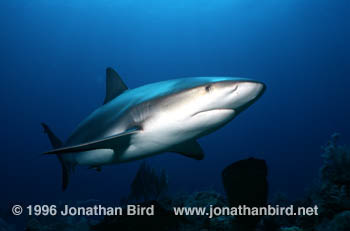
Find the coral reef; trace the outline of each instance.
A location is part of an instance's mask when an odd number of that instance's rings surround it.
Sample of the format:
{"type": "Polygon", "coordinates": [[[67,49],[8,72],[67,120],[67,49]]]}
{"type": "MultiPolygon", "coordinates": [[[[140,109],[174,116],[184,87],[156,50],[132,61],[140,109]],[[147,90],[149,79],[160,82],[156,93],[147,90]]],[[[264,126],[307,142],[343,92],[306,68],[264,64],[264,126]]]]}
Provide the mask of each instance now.
{"type": "Polygon", "coordinates": [[[185,200],[183,204],[184,207],[204,207],[209,208],[210,205],[220,207],[228,205],[224,197],[214,191],[205,191],[203,192],[196,192],[188,196],[185,200]]]}
{"type": "MultiPolygon", "coordinates": [[[[106,216],[103,221],[96,225],[91,227],[92,230],[101,231],[108,231],[121,230],[125,231],[146,230],[157,230],[161,231],[174,230],[178,230],[179,222],[186,222],[183,217],[179,216],[175,216],[173,212],[164,208],[159,202],[155,201],[145,202],[139,205],[143,207],[147,207],[154,206],[154,214],[149,216],[145,215],[141,215],[131,216],[127,215],[111,216],[106,216]]],[[[124,211],[123,214],[127,214],[124,211]]]]}
{"type": "Polygon", "coordinates": [[[1,218],[0,219],[0,231],[15,231],[16,229],[14,225],[11,225],[6,222],[6,221],[1,218]]]}
{"type": "Polygon", "coordinates": [[[131,191],[129,196],[127,199],[128,202],[133,201],[139,202],[141,201],[156,200],[166,195],[168,188],[168,178],[164,169],[159,173],[155,172],[157,171],[144,161],[140,166],[136,175],[131,185],[131,191]]]}
{"type": "MultiPolygon", "coordinates": [[[[323,149],[323,163],[318,181],[304,198],[292,202],[282,194],[277,194],[269,204],[283,206],[295,205],[293,207],[312,207],[316,205],[319,207],[319,216],[264,216],[255,228],[257,220],[251,220],[251,226],[237,226],[240,217],[226,216],[218,216],[211,218],[207,216],[175,216],[172,207],[219,207],[236,206],[242,204],[253,206],[266,206],[267,190],[267,183],[266,179],[267,171],[265,163],[255,159],[248,159],[234,163],[223,170],[223,181],[227,195],[227,199],[222,195],[214,191],[195,192],[189,195],[165,196],[168,186],[167,176],[164,171],[158,174],[154,169],[143,161],[131,185],[131,192],[125,202],[137,202],[144,206],[151,205],[155,206],[155,216],[107,216],[98,222],[89,217],[71,218],[73,217],[31,218],[28,222],[27,231],[47,231],[74,230],[83,231],[94,230],[98,231],[111,230],[143,230],[212,231],[216,230],[227,231],[245,231],[249,230],[262,231],[350,231],[350,152],[348,147],[338,144],[339,134],[335,134],[323,149]],[[258,190],[256,195],[247,193],[247,190],[258,190]]],[[[12,231],[15,229],[7,224],[4,220],[0,219],[0,231],[12,231]]],[[[96,204],[97,201],[77,202],[77,205],[96,204]]]]}
{"type": "Polygon", "coordinates": [[[284,231],[302,231],[302,229],[298,227],[294,226],[292,227],[283,227],[279,230],[284,231]]]}
{"type": "Polygon", "coordinates": [[[145,230],[143,229],[152,230],[182,230],[180,231],[216,230],[227,231],[232,230],[232,220],[235,218],[228,216],[220,216],[209,219],[208,216],[193,216],[195,215],[185,216],[175,215],[172,208],[175,207],[204,207],[209,208],[211,205],[220,207],[229,206],[223,196],[213,191],[206,191],[202,192],[198,192],[188,195],[179,195],[175,197],[163,199],[158,201],[154,201],[141,203],[142,206],[148,206],[151,204],[155,206],[155,216],[125,216],[105,217],[102,222],[92,227],[92,230],[100,231],[109,230],[145,230]]]}
{"type": "Polygon", "coordinates": [[[90,226],[88,220],[85,218],[81,218],[79,222],[75,221],[76,222],[71,222],[71,220],[67,218],[68,219],[59,219],[54,222],[46,223],[41,222],[39,219],[35,218],[30,218],[27,223],[27,226],[26,231],[58,231],[62,230],[67,231],[88,231],[90,230],[90,226]]]}
{"type": "Polygon", "coordinates": [[[233,217],[223,216],[218,216],[220,217],[215,217],[211,219],[209,219],[209,223],[207,228],[208,228],[207,230],[227,231],[232,231],[232,227],[233,219],[234,219],[233,217]]]}
{"type": "Polygon", "coordinates": [[[335,133],[332,137],[328,143],[324,148],[324,153],[322,156],[324,160],[324,164],[321,168],[320,185],[319,191],[315,197],[315,198],[320,206],[320,211],[321,215],[326,217],[331,218],[336,214],[350,209],[350,149],[346,146],[338,144],[339,134],[335,133]]]}
{"type": "Polygon", "coordinates": [[[322,223],[322,224],[318,226],[316,230],[319,231],[349,231],[350,229],[350,211],[346,211],[336,215],[331,221],[322,223]]]}
{"type": "MultiPolygon", "coordinates": [[[[227,202],[223,196],[213,191],[205,191],[201,192],[196,192],[184,198],[183,197],[173,200],[176,202],[171,205],[171,207],[179,207],[192,208],[196,207],[205,208],[208,210],[210,206],[217,207],[221,207],[228,206],[227,202]],[[183,201],[181,202],[181,198],[183,201]]],[[[218,230],[227,230],[228,222],[230,227],[232,226],[230,219],[230,217],[224,217],[208,218],[208,216],[200,216],[192,215],[190,216],[186,216],[186,219],[190,222],[187,224],[182,224],[182,230],[194,230],[209,229],[215,227],[217,228],[222,227],[218,230]],[[227,221],[222,223],[218,223],[218,221],[227,221]]],[[[218,229],[211,229],[214,230],[218,229]]]]}
{"type": "Polygon", "coordinates": [[[324,158],[324,164],[321,168],[321,177],[324,183],[331,183],[339,185],[350,185],[350,150],[347,146],[338,144],[340,134],[336,133],[332,135],[331,139],[325,147],[323,147],[325,153],[321,156],[324,158]]]}
{"type": "MultiPolygon", "coordinates": [[[[297,216],[285,217],[287,216],[263,218],[269,226],[290,227],[289,229],[295,230],[298,229],[306,231],[311,231],[315,230],[319,231],[350,230],[350,149],[344,145],[339,145],[339,134],[335,133],[323,148],[323,164],[320,169],[320,175],[318,181],[313,186],[309,193],[303,199],[292,202],[288,202],[287,198],[277,197],[272,204],[292,204],[296,207],[307,207],[317,205],[319,209],[319,216],[297,216]]],[[[265,230],[272,230],[270,229],[262,229],[265,230]]]]}

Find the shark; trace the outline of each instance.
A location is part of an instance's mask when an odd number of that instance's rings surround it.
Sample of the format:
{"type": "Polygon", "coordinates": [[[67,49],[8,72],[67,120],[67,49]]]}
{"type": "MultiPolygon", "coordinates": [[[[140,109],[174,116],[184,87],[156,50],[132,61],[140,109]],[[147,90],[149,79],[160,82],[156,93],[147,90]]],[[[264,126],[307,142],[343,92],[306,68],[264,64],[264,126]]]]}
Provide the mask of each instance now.
{"type": "Polygon", "coordinates": [[[175,79],[148,84],[134,89],[129,89],[116,71],[108,66],[106,70],[106,94],[103,104],[94,111],[81,122],[66,141],[62,142],[45,123],[41,123],[54,149],[43,153],[48,155],[53,154],[57,156],[62,168],[62,190],[66,191],[71,173],[77,165],[87,166],[100,172],[102,166],[137,160],[166,152],[177,153],[201,161],[204,157],[204,152],[197,140],[202,137],[214,132],[228,123],[262,96],[266,88],[264,83],[250,79],[230,77],[191,77],[175,79]]]}

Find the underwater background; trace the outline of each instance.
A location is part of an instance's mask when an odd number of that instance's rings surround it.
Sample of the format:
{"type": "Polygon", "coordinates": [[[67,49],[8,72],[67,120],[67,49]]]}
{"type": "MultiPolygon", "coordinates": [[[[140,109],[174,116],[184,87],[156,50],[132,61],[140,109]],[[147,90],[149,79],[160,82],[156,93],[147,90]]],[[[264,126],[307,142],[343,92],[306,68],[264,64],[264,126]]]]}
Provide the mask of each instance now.
{"type": "Polygon", "coordinates": [[[105,202],[117,202],[130,191],[130,185],[142,161],[104,167],[100,173],[79,166],[74,173],[67,191],[61,193],[61,168],[55,156],[44,156],[40,154],[52,148],[39,123],[44,122],[64,141],[83,118],[102,104],[105,92],[105,67],[112,66],[131,89],[148,83],[182,77],[205,76],[232,76],[252,78],[264,82],[268,87],[261,99],[227,125],[214,133],[199,140],[206,154],[204,161],[197,161],[172,153],[165,153],[146,160],[156,169],[165,169],[168,175],[170,194],[187,193],[205,190],[223,191],[221,171],[231,163],[251,156],[266,160],[269,170],[270,196],[282,191],[291,199],[302,197],[306,190],[319,175],[321,163],[321,146],[325,145],[334,132],[341,133],[341,142],[350,144],[350,45],[350,2],[346,0],[331,1],[327,0],[220,0],[186,0],[118,1],[106,0],[96,1],[2,0],[0,4],[0,40],[1,156],[0,166],[1,186],[0,208],[5,209],[15,204],[56,203],[60,201],[80,201],[94,199],[105,202]]]}

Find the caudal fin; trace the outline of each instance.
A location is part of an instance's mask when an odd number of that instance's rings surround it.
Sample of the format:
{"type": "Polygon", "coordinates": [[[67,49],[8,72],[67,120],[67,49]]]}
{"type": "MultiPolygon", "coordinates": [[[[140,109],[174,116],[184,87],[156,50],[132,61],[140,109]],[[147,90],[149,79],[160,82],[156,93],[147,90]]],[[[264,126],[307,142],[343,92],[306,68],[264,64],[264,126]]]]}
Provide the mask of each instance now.
{"type": "MultiPolygon", "coordinates": [[[[64,157],[61,156],[63,155],[56,155],[58,158],[62,168],[62,191],[65,191],[68,185],[69,181],[70,169],[71,169],[68,164],[64,161],[64,157]]],[[[44,128],[44,132],[47,134],[53,148],[56,149],[61,147],[63,143],[61,141],[51,130],[45,123],[41,123],[42,127],[44,128]]]]}

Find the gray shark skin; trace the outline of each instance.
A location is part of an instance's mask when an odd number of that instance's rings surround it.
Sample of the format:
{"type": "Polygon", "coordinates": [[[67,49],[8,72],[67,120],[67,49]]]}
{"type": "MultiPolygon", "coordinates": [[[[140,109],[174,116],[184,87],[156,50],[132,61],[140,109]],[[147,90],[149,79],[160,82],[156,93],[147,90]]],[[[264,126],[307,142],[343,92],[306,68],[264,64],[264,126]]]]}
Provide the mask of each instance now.
{"type": "Polygon", "coordinates": [[[128,89],[117,73],[112,68],[107,68],[107,91],[104,103],[81,122],[65,143],[61,142],[44,123],[43,125],[45,131],[48,135],[54,149],[45,154],[57,154],[62,165],[63,175],[63,190],[67,189],[69,174],[72,168],[77,165],[85,165],[100,170],[101,166],[136,160],[165,152],[175,152],[199,160],[204,158],[204,152],[196,140],[201,137],[211,133],[223,126],[252,104],[263,94],[265,87],[263,83],[249,79],[226,77],[200,77],[176,79],[149,84],[133,89],[128,89]]]}

